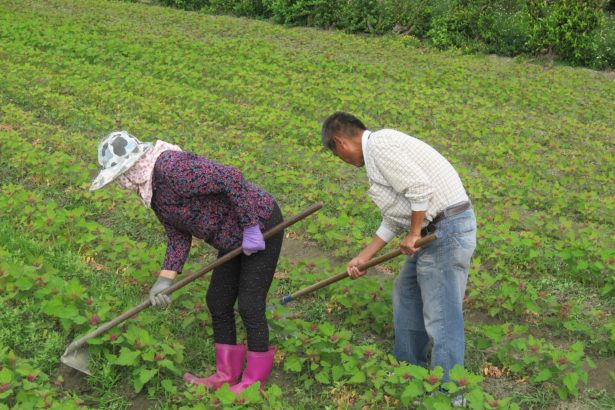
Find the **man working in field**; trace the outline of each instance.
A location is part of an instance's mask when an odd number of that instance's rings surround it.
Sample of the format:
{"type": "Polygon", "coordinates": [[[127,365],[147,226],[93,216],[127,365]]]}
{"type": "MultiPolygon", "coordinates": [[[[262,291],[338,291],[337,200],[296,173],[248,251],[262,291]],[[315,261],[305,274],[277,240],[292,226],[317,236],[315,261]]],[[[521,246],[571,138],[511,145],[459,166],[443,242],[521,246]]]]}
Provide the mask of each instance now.
{"type": "Polygon", "coordinates": [[[363,123],[351,114],[338,112],[325,119],[322,130],[322,143],[346,163],[359,167],[365,166],[370,186],[368,193],[382,212],[382,222],[371,242],[347,265],[348,274],[354,279],[365,274],[356,268],[369,260],[397,235],[404,232],[400,246],[407,259],[394,284],[393,303],[395,338],[394,355],[398,360],[426,367],[441,366],[444,370],[444,381],[450,380],[448,373],[455,364],[464,365],[464,328],[462,307],[471,256],[476,245],[476,223],[474,213],[465,190],[457,173],[450,163],[434,149],[424,142],[398,131],[387,129],[374,132],[367,130],[363,123]],[[414,243],[423,236],[436,230],[438,239],[418,249],[414,243]],[[429,346],[432,342],[431,363],[428,363],[429,346]]]}

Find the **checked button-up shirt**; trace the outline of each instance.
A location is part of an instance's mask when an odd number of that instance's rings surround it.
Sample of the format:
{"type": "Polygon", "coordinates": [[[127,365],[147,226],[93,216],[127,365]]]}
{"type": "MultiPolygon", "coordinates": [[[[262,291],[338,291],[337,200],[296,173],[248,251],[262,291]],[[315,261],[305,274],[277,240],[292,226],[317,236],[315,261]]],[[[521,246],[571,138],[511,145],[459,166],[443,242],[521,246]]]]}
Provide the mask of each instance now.
{"type": "Polygon", "coordinates": [[[469,200],[458,174],[448,160],[426,143],[418,139],[392,129],[385,129],[374,132],[366,130],[362,137],[362,146],[365,165],[370,187],[368,194],[381,210],[383,221],[375,234],[387,243],[397,235],[409,229],[412,211],[427,211],[423,225],[427,225],[438,213],[450,206],[469,200]]]}

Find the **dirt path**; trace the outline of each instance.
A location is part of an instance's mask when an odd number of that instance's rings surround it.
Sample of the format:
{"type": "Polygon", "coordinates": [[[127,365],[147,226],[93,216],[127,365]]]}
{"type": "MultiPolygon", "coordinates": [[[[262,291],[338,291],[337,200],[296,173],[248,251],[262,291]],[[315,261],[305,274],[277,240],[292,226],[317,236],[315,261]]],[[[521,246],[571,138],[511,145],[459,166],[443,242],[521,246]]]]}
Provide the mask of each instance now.
{"type": "Polygon", "coordinates": [[[332,266],[337,266],[335,265],[343,266],[343,260],[339,258],[336,258],[330,254],[325,252],[314,244],[297,238],[291,234],[285,234],[281,252],[281,256],[288,259],[294,263],[319,259],[326,259],[330,262],[332,266]]]}
{"type": "MultiPolygon", "coordinates": [[[[281,257],[285,257],[294,263],[319,259],[327,259],[332,267],[339,267],[340,271],[344,269],[348,260],[336,257],[322,250],[315,244],[290,236],[291,237],[285,237],[282,248],[281,257]]],[[[368,270],[368,275],[378,277],[391,278],[395,275],[391,270],[386,267],[377,266],[368,270]]]]}

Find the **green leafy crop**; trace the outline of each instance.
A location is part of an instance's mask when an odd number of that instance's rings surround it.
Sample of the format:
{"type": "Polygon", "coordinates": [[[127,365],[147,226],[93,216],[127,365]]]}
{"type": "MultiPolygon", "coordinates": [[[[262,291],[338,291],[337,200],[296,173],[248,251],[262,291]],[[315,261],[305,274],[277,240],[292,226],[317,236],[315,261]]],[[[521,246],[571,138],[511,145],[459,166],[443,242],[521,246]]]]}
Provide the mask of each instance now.
{"type": "MultiPolygon", "coordinates": [[[[136,397],[161,408],[449,408],[451,399],[463,394],[471,408],[517,408],[520,388],[539,391],[553,407],[571,400],[598,402],[584,391],[592,385],[592,370],[615,352],[613,219],[615,199],[613,187],[613,77],[608,73],[428,50],[403,37],[368,37],[280,26],[265,22],[188,12],[147,5],[89,0],[0,1],[0,320],[0,408],[76,407],[123,408],[136,397]],[[271,339],[278,351],[273,376],[261,395],[256,385],[237,399],[226,387],[214,393],[181,382],[183,371],[204,374],[213,371],[214,353],[210,320],[204,299],[207,278],[173,294],[173,306],[166,311],[148,310],[89,343],[96,375],[83,379],[83,392],[65,385],[57,360],[69,342],[142,301],[165,255],[165,235],[154,214],[142,207],[136,197],[113,186],[92,193],[87,190],[96,170],[96,149],[99,139],[114,129],[126,129],[143,140],[163,139],[217,161],[239,167],[246,178],[270,191],[288,216],[321,199],[326,205],[320,212],[287,230],[287,237],[314,245],[327,257],[302,260],[302,255],[283,255],[270,294],[271,339]],[[454,368],[450,375],[454,383],[442,383],[442,369],[425,369],[396,361],[390,354],[393,341],[391,301],[392,278],[402,259],[386,264],[376,276],[334,285],[285,308],[273,300],[343,270],[346,260],[354,256],[379,225],[380,213],[367,196],[365,171],[346,166],[320,146],[320,124],[337,109],[355,113],[372,129],[396,128],[427,141],[449,159],[457,169],[472,200],[478,219],[478,245],[471,269],[465,303],[467,315],[467,368],[454,368]],[[489,363],[503,374],[505,389],[494,392],[483,369],[489,363]]],[[[197,270],[217,252],[195,240],[185,272],[197,270]]],[[[359,15],[353,15],[348,24],[366,24],[359,15]]],[[[241,2],[241,8],[258,7],[260,2],[241,2]]]]}

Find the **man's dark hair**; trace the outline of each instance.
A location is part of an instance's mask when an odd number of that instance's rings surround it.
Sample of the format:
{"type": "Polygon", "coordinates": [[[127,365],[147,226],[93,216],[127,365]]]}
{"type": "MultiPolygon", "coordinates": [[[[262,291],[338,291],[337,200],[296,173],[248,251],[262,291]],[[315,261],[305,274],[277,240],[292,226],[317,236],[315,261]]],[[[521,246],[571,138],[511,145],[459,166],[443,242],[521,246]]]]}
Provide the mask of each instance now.
{"type": "Polygon", "coordinates": [[[335,143],[334,136],[339,135],[343,135],[348,137],[352,137],[367,129],[363,123],[358,118],[351,114],[344,112],[335,112],[324,121],[322,128],[322,141],[324,146],[331,150],[335,150],[335,143]]]}

